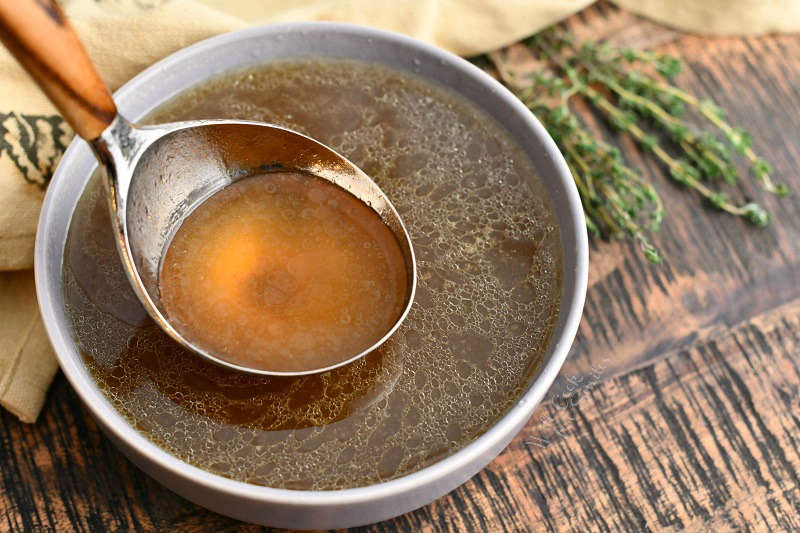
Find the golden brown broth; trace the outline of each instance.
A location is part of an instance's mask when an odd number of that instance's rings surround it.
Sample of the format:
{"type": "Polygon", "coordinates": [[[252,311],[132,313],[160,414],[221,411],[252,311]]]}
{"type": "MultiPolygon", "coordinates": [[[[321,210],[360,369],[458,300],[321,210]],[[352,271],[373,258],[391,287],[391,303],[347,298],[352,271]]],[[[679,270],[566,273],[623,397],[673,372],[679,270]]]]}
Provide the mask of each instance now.
{"type": "Polygon", "coordinates": [[[296,61],[232,73],[176,97],[149,120],[228,117],[268,121],[296,129],[330,145],[365,170],[392,199],[409,230],[417,256],[419,280],[415,302],[404,324],[381,349],[358,361],[325,374],[296,378],[269,378],[227,371],[182,350],[149,320],[128,285],[117,256],[100,181],[94,176],[74,212],[67,244],[64,275],[66,302],[87,365],[110,402],[140,431],[164,449],[194,465],[237,480],[277,487],[325,490],[366,485],[416,471],[462,448],[496,422],[525,389],[546,349],[559,306],[560,242],[547,194],[522,151],[491,118],[461,97],[406,74],[350,61],[296,61]]]}
{"type": "Polygon", "coordinates": [[[250,368],[280,372],[308,371],[328,367],[349,359],[369,348],[386,334],[404,310],[406,290],[406,265],[398,241],[376,212],[347,191],[320,178],[295,172],[274,172],[239,180],[213,195],[186,218],[174,236],[162,262],[159,284],[161,299],[171,321],[186,338],[224,360],[250,368]]]}

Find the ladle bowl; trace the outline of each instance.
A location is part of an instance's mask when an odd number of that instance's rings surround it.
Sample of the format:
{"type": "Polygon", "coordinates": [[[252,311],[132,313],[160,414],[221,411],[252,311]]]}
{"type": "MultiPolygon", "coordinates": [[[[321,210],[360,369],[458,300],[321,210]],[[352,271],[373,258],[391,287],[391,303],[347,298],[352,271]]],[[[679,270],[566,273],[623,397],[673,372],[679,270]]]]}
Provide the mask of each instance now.
{"type": "Polygon", "coordinates": [[[407,315],[413,301],[417,275],[412,244],[400,216],[380,188],[358,167],[330,148],[304,135],[282,127],[258,122],[235,120],[200,120],[139,127],[120,115],[107,88],[97,73],[68,21],[55,0],[0,0],[0,39],[31,75],[77,133],[90,144],[97,158],[105,169],[105,185],[119,253],[128,279],[147,312],[162,329],[180,344],[212,362],[240,371],[259,374],[291,376],[323,372],[352,362],[376,349],[394,333],[407,315]],[[243,178],[278,170],[303,172],[322,178],[346,190],[375,211],[395,236],[404,257],[407,279],[403,310],[389,330],[369,347],[333,365],[288,372],[248,367],[232,363],[187,339],[170,321],[161,302],[158,281],[161,261],[172,237],[183,221],[199,204],[224,187],[243,178]]]}

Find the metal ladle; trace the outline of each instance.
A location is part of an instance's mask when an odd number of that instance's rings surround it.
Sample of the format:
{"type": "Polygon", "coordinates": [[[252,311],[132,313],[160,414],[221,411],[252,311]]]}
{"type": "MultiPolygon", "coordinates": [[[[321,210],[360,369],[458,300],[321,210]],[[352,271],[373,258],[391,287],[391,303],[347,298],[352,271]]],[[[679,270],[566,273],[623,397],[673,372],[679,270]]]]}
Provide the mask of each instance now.
{"type": "Polygon", "coordinates": [[[349,363],[374,350],[389,338],[407,315],[414,296],[417,274],[411,241],[399,215],[381,189],[358,167],[328,147],[302,134],[277,126],[252,121],[224,120],[189,121],[149,126],[136,126],[119,114],[107,88],[95,69],[68,20],[54,0],[0,0],[0,39],[33,78],[80,137],[90,144],[98,160],[105,168],[105,185],[118,248],[124,269],[136,294],[151,317],[171,337],[200,356],[223,366],[245,372],[274,375],[301,375],[326,371],[349,363]],[[185,217],[198,205],[223,187],[243,178],[277,169],[303,171],[325,179],[348,191],[373,209],[394,234],[404,256],[408,279],[404,310],[386,334],[367,349],[340,363],[323,368],[312,368],[291,372],[278,372],[255,369],[231,363],[190,342],[168,320],[159,295],[158,281],[160,261],[172,236],[185,217]]]}

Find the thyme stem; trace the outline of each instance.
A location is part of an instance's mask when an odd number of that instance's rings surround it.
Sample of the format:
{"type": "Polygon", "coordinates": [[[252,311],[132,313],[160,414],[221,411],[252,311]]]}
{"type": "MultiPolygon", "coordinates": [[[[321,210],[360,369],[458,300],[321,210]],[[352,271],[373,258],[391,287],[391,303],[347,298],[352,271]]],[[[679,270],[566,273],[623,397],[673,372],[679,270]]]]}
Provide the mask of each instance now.
{"type": "Polygon", "coordinates": [[[788,193],[785,186],[773,183],[770,177],[771,167],[752,150],[749,135],[726,122],[722,110],[708,100],[702,100],[670,83],[681,68],[680,60],[657,52],[616,48],[604,43],[575,43],[571,35],[557,29],[548,29],[525,41],[529,49],[544,65],[533,73],[521,75],[509,68],[498,52],[488,56],[500,79],[543,123],[564,154],[580,195],[589,231],[594,235],[604,238],[627,236],[637,243],[649,261],[659,264],[663,260],[649,240],[649,233],[658,231],[665,214],[664,204],[652,183],[624,161],[619,150],[591,132],[571,109],[576,99],[588,102],[615,128],[627,134],[644,150],[651,153],[673,181],[691,190],[716,208],[760,226],[768,225],[770,216],[759,204],[749,201],[735,202],[727,194],[711,186],[711,180],[722,178],[724,183],[733,184],[739,180],[739,172],[733,161],[731,146],[750,162],[753,175],[765,190],[780,195],[788,193]],[[707,120],[724,138],[724,143],[711,132],[698,132],[680,117],[687,108],[707,120]]]}

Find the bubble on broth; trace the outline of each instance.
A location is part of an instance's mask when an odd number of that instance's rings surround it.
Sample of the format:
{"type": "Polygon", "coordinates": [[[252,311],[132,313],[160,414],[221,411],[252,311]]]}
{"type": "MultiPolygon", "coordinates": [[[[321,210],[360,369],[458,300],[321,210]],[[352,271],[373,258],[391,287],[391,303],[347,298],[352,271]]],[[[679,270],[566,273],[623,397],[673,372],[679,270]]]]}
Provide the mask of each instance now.
{"type": "Polygon", "coordinates": [[[96,381],[114,407],[142,433],[169,452],[198,467],[240,481],[276,487],[324,490],[363,486],[419,470],[465,446],[503,416],[529,382],[546,349],[560,303],[560,239],[546,191],[523,152],[492,118],[462,97],[411,75],[357,62],[304,60],[278,63],[227,74],[177,96],[150,117],[150,121],[229,117],[276,123],[303,132],[334,148],[361,167],[389,195],[407,226],[415,248],[419,273],[416,301],[402,327],[381,349],[350,365],[320,375],[286,379],[247,375],[222,369],[182,350],[149,320],[130,289],[117,257],[100,180],[93,176],[75,210],[67,244],[64,275],[65,299],[77,342],[96,381]]]}

